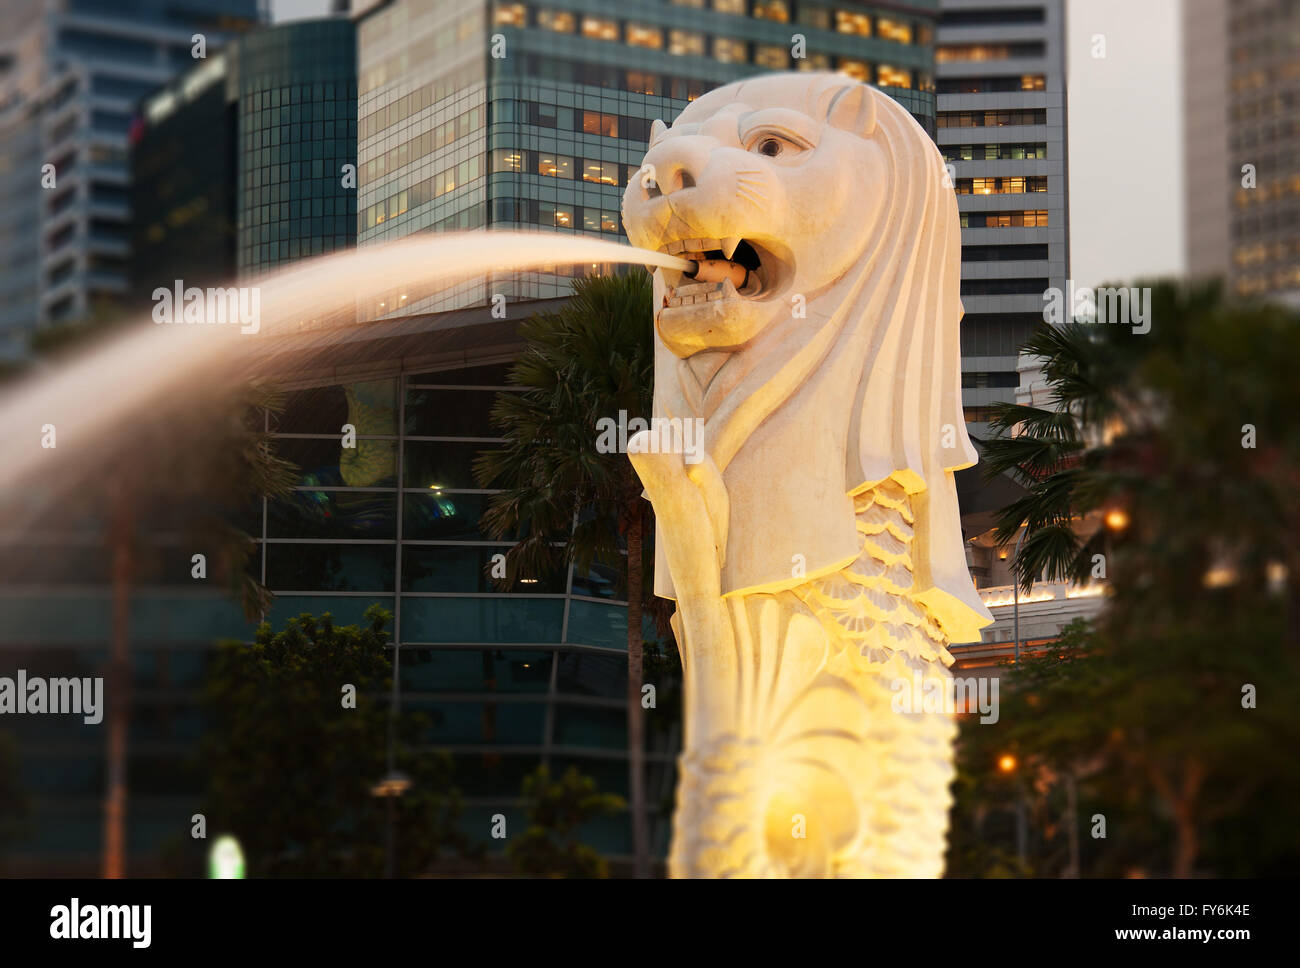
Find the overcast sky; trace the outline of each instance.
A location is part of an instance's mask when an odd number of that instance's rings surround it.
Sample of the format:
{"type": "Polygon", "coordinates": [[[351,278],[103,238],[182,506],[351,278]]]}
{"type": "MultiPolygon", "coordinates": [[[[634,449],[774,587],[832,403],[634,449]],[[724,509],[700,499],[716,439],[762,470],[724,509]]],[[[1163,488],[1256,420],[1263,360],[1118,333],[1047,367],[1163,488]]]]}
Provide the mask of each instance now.
{"type": "MultiPolygon", "coordinates": [[[[1071,275],[1079,285],[1093,286],[1107,280],[1128,280],[1137,276],[1178,273],[1184,268],[1182,212],[1182,127],[1180,30],[1176,0],[1068,0],[1067,27],[1069,174],[1071,237],[1071,275]],[[1092,57],[1096,34],[1105,38],[1105,58],[1092,57]]],[[[271,0],[276,20],[325,15],[330,0],[271,0]]]]}

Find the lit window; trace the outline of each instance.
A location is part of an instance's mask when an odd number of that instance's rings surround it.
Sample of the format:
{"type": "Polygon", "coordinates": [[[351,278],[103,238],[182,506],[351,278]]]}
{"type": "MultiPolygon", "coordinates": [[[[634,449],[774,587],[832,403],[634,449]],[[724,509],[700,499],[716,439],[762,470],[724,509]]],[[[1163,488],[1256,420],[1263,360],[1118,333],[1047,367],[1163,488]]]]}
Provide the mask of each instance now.
{"type": "Polygon", "coordinates": [[[542,9],[537,11],[537,22],[540,27],[554,32],[567,33],[574,33],[576,26],[576,19],[573,13],[567,11],[549,10],[542,9]]]}
{"type": "Polygon", "coordinates": [[[756,45],[754,57],[754,63],[767,68],[779,70],[787,69],[789,65],[789,56],[788,49],[781,45],[756,45]]]}
{"type": "Polygon", "coordinates": [[[753,8],[753,16],[757,19],[761,19],[785,23],[789,22],[790,18],[789,5],[785,0],[755,0],[753,8]]]}
{"type": "Polygon", "coordinates": [[[881,38],[909,45],[912,41],[912,29],[908,23],[884,17],[878,17],[876,35],[881,38]]]}
{"type": "Polygon", "coordinates": [[[597,112],[583,111],[583,133],[601,135],[609,137],[618,137],[618,115],[604,114],[597,112]]]}
{"type": "Polygon", "coordinates": [[[831,29],[831,11],[827,8],[815,6],[801,1],[798,6],[798,22],[806,25],[828,30],[831,29]]]}
{"type": "Polygon", "coordinates": [[[676,55],[696,55],[703,56],[705,52],[705,37],[703,33],[676,29],[669,31],[669,53],[676,55]]]}
{"type": "Polygon", "coordinates": [[[619,167],[617,163],[586,160],[583,164],[583,170],[582,177],[583,181],[618,186],[619,167]]]}
{"type": "Polygon", "coordinates": [[[669,0],[673,4],[679,6],[701,9],[705,6],[704,0],[669,0]]]}
{"type": "Polygon", "coordinates": [[[626,43],[631,46],[660,50],[663,46],[663,33],[658,27],[633,23],[628,23],[626,29],[626,43]]]}
{"type": "Polygon", "coordinates": [[[619,231],[619,223],[617,213],[609,211],[601,211],[601,231],[606,232],[615,232],[619,231]]]}
{"type": "Polygon", "coordinates": [[[491,161],[493,172],[523,172],[523,153],[517,149],[505,148],[493,149],[491,161]]]}
{"type": "Polygon", "coordinates": [[[524,28],[527,24],[526,6],[522,3],[503,3],[497,5],[494,12],[494,24],[498,26],[509,26],[524,28]]]}
{"type": "Polygon", "coordinates": [[[831,70],[831,62],[828,55],[820,53],[808,53],[805,57],[798,60],[797,65],[797,70],[808,71],[827,71],[831,70]]]}
{"type": "Polygon", "coordinates": [[[872,74],[870,65],[862,61],[845,58],[839,58],[839,72],[855,79],[870,83],[872,74]]]}
{"type": "Polygon", "coordinates": [[[887,65],[880,65],[878,69],[878,82],[880,86],[888,87],[911,88],[912,84],[911,71],[897,68],[887,65]]]}
{"type": "Polygon", "coordinates": [[[613,41],[617,41],[619,37],[617,21],[591,16],[584,16],[582,23],[582,35],[589,38],[613,41]]]}
{"type": "Polygon", "coordinates": [[[746,61],[746,44],[742,41],[720,37],[715,37],[713,41],[713,55],[716,60],[723,63],[740,63],[746,61]]]}
{"type": "Polygon", "coordinates": [[[868,15],[852,11],[836,10],[835,15],[836,25],[835,29],[840,33],[871,36],[871,19],[868,15]]]}
{"type": "Polygon", "coordinates": [[[661,91],[660,77],[656,74],[636,71],[628,71],[626,75],[626,86],[630,92],[648,95],[659,95],[661,91]]]}
{"type": "Polygon", "coordinates": [[[746,0],[713,0],[713,9],[720,12],[732,14],[746,15],[746,0]]]}
{"type": "Polygon", "coordinates": [[[542,153],[538,157],[538,174],[553,177],[572,179],[572,157],[542,153]]]}
{"type": "Polygon", "coordinates": [[[542,225],[570,228],[574,227],[573,209],[569,206],[543,202],[539,206],[539,220],[542,225]]]}
{"type": "Polygon", "coordinates": [[[1045,90],[1045,79],[1044,75],[1025,75],[1021,77],[1021,90],[1028,91],[1041,91],[1045,90]]]}

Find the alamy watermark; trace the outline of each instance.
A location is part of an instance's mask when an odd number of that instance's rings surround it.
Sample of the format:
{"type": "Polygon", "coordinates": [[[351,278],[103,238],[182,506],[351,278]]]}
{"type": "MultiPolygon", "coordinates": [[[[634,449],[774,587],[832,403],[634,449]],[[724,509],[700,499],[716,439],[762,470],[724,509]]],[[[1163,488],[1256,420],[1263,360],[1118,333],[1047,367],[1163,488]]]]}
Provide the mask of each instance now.
{"type": "Polygon", "coordinates": [[[894,678],[889,686],[894,695],[891,700],[891,709],[897,714],[943,714],[952,715],[979,711],[981,724],[995,724],[999,718],[999,679],[995,677],[956,677],[948,675],[925,676],[918,670],[913,670],[911,678],[894,678]]]}
{"type": "Polygon", "coordinates": [[[102,721],[104,681],[102,677],[68,678],[28,677],[26,670],[19,669],[15,678],[0,677],[0,714],[66,714],[81,715],[87,725],[97,725],[102,721]]]}
{"type": "Polygon", "coordinates": [[[1077,287],[1073,280],[1067,280],[1066,291],[1054,286],[1043,292],[1044,305],[1043,320],[1049,324],[1058,326],[1070,321],[1082,324],[1108,324],[1132,326],[1134,335],[1143,335],[1150,331],[1151,324],[1152,290],[1148,287],[1143,288],[1105,287],[1094,289],[1090,287],[1077,287]]]}
{"type": "Polygon", "coordinates": [[[242,334],[256,334],[260,327],[260,289],[256,287],[210,287],[205,290],[198,287],[184,287],[182,280],[176,279],[173,288],[159,287],[153,291],[152,298],[155,303],[152,316],[155,323],[218,324],[240,324],[242,334]]]}
{"type": "Polygon", "coordinates": [[[676,418],[654,417],[649,420],[639,417],[628,418],[626,410],[619,410],[618,418],[602,417],[596,423],[598,434],[596,445],[598,453],[682,453],[686,464],[699,463],[703,458],[704,421],[700,418],[676,418]],[[636,441],[631,440],[641,431],[647,431],[647,436],[636,441]]]}

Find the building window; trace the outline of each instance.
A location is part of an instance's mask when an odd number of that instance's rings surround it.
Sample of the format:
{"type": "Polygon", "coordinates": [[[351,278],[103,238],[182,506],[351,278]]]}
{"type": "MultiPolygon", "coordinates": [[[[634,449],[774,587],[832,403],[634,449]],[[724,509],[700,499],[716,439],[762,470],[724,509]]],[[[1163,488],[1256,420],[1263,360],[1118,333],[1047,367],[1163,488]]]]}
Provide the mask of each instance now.
{"type": "Polygon", "coordinates": [[[574,14],[568,11],[539,9],[537,13],[537,22],[541,28],[555,32],[566,33],[573,33],[576,28],[576,19],[574,14]]]}
{"type": "Polygon", "coordinates": [[[877,18],[876,37],[905,44],[912,44],[912,30],[909,23],[888,18],[882,16],[877,18]]]}
{"type": "Polygon", "coordinates": [[[1041,42],[1021,42],[1002,45],[974,44],[940,46],[935,49],[935,63],[945,63],[957,61],[969,61],[976,62],[1028,57],[1045,57],[1045,44],[1041,42]]]}
{"type": "Polygon", "coordinates": [[[537,174],[546,176],[567,179],[572,179],[573,158],[566,156],[543,152],[538,154],[537,174]]]}
{"type": "Polygon", "coordinates": [[[539,223],[545,226],[568,228],[574,228],[574,215],[572,206],[543,202],[539,202],[539,223]]]}
{"type": "Polygon", "coordinates": [[[619,164],[612,162],[604,162],[592,160],[584,160],[582,170],[582,181],[618,186],[619,182],[619,164]]]}
{"type": "Polygon", "coordinates": [[[847,58],[840,58],[838,68],[839,72],[857,80],[870,83],[872,79],[872,73],[871,66],[865,62],[847,58]]]}
{"type": "Polygon", "coordinates": [[[821,53],[808,53],[805,57],[798,60],[797,69],[804,71],[827,71],[831,70],[831,63],[828,55],[821,53]]]}
{"type": "Polygon", "coordinates": [[[1006,176],[1004,177],[989,177],[961,178],[957,180],[956,193],[981,195],[998,194],[1013,194],[1043,192],[1047,192],[1047,176],[1006,176]]]}
{"type": "Polygon", "coordinates": [[[582,35],[589,38],[612,41],[619,40],[619,34],[617,22],[613,20],[591,16],[584,16],[582,23],[582,35]]]}
{"type": "Polygon", "coordinates": [[[862,36],[871,36],[871,19],[868,15],[854,11],[836,10],[835,15],[835,28],[837,32],[862,36]]]}
{"type": "Polygon", "coordinates": [[[669,53],[676,55],[694,55],[703,56],[705,52],[705,35],[699,32],[675,29],[669,31],[669,53]]]}
{"type": "Polygon", "coordinates": [[[745,42],[729,38],[715,37],[713,41],[713,57],[721,63],[744,63],[747,59],[745,42]]]}
{"type": "Polygon", "coordinates": [[[587,134],[618,138],[618,115],[588,111],[584,111],[582,121],[582,131],[587,134]]]}
{"type": "Polygon", "coordinates": [[[878,84],[883,87],[912,88],[912,83],[911,71],[881,64],[878,68],[878,84]]]}
{"type": "Polygon", "coordinates": [[[784,70],[789,68],[789,51],[784,45],[755,45],[754,63],[763,67],[776,70],[784,70]]]}
{"type": "Polygon", "coordinates": [[[527,10],[524,3],[498,3],[495,9],[493,20],[495,26],[508,26],[522,28],[527,27],[527,10]]]}
{"type": "Polygon", "coordinates": [[[789,4],[784,0],[755,0],[753,7],[753,16],[757,19],[761,19],[784,23],[788,23],[790,19],[789,4]]]}
{"type": "Polygon", "coordinates": [[[746,13],[746,0],[712,0],[713,9],[719,12],[744,16],[746,13]]]}
{"type": "Polygon", "coordinates": [[[523,172],[523,153],[519,149],[507,148],[498,148],[491,151],[491,172],[523,172]]]}
{"type": "Polygon", "coordinates": [[[662,91],[662,83],[660,77],[654,73],[635,71],[628,71],[626,77],[626,86],[628,91],[646,95],[660,95],[662,91]]]}
{"type": "Polygon", "coordinates": [[[1046,210],[1027,210],[1023,211],[977,212],[965,212],[961,214],[961,227],[966,228],[1046,227],[1048,227],[1048,214],[1046,210]]]}
{"type": "Polygon", "coordinates": [[[661,29],[653,26],[628,22],[626,26],[626,43],[631,46],[640,47],[659,50],[663,47],[663,34],[661,29]]]}

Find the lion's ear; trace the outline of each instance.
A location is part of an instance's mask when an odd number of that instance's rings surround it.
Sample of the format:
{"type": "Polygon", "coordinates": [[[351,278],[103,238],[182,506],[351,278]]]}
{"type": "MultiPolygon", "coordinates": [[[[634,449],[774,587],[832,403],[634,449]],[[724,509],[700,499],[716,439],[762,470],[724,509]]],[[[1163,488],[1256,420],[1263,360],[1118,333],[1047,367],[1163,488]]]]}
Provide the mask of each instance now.
{"type": "Polygon", "coordinates": [[[652,145],[661,137],[667,133],[667,127],[661,119],[655,119],[652,124],[648,144],[652,145]]]}
{"type": "Polygon", "coordinates": [[[828,123],[843,130],[868,138],[873,134],[876,123],[876,103],[871,89],[863,84],[853,84],[839,93],[832,104],[827,115],[828,123]]]}

